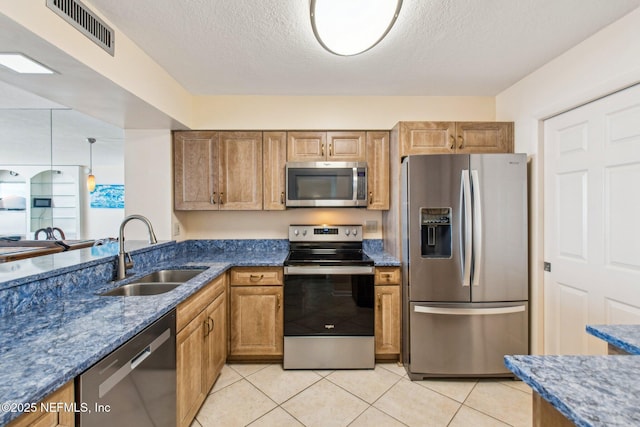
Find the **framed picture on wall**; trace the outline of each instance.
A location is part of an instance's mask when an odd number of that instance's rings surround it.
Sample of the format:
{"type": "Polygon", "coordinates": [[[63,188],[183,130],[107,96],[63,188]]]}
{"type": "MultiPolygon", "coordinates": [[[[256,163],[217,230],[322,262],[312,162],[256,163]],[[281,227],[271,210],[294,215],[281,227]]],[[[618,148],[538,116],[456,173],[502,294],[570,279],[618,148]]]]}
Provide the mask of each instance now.
{"type": "Polygon", "coordinates": [[[96,185],[95,189],[90,196],[90,208],[123,209],[124,207],[124,185],[120,184],[104,184],[100,185],[96,185]]]}

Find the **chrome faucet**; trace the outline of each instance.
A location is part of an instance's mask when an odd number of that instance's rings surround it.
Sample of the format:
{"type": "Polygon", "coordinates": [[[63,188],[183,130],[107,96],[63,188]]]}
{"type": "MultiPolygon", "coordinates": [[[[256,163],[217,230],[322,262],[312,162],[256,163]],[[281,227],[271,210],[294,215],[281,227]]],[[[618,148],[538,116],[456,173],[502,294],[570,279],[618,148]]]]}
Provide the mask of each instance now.
{"type": "Polygon", "coordinates": [[[126,278],[126,270],[133,267],[133,262],[130,254],[125,252],[124,247],[124,228],[127,223],[132,220],[137,219],[146,224],[149,234],[149,244],[157,244],[157,239],[150,221],[145,217],[141,215],[131,215],[126,217],[125,217],[120,226],[119,233],[119,249],[117,271],[117,276],[116,280],[120,280],[126,278]]]}

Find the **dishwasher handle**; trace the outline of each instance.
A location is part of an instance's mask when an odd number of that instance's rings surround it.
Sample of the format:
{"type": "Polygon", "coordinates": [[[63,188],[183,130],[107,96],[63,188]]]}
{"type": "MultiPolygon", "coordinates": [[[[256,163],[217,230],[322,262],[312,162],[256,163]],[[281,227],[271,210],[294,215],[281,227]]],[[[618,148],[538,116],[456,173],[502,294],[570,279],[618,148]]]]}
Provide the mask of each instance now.
{"type": "Polygon", "coordinates": [[[99,398],[103,397],[114,387],[141,364],[148,357],[171,337],[171,329],[166,329],[163,333],[158,336],[146,347],[142,351],[138,353],[126,363],[125,363],[114,373],[99,385],[99,398]]]}

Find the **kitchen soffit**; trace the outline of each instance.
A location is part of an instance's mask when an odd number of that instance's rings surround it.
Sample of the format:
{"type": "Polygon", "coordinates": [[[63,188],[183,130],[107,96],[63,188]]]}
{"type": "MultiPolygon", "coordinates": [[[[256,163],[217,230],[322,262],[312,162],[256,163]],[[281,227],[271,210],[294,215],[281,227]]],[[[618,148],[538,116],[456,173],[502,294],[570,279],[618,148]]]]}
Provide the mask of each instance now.
{"type": "Polygon", "coordinates": [[[338,57],[327,52],[315,41],[309,17],[309,1],[291,0],[180,1],[168,0],[91,0],[91,5],[101,12],[117,29],[133,40],[192,93],[204,95],[228,94],[233,95],[441,95],[494,96],[544,64],[640,5],[640,0],[617,0],[613,2],[598,0],[405,0],[397,22],[385,39],[373,49],[355,57],[338,57]]]}

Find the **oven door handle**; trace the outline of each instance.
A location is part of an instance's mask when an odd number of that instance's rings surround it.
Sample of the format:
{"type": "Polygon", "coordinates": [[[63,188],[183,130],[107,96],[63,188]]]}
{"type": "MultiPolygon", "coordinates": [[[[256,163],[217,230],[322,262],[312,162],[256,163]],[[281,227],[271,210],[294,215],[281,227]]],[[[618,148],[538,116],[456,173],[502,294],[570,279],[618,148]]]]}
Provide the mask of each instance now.
{"type": "Polygon", "coordinates": [[[374,275],[374,266],[286,266],[284,269],[284,275],[374,275]]]}

